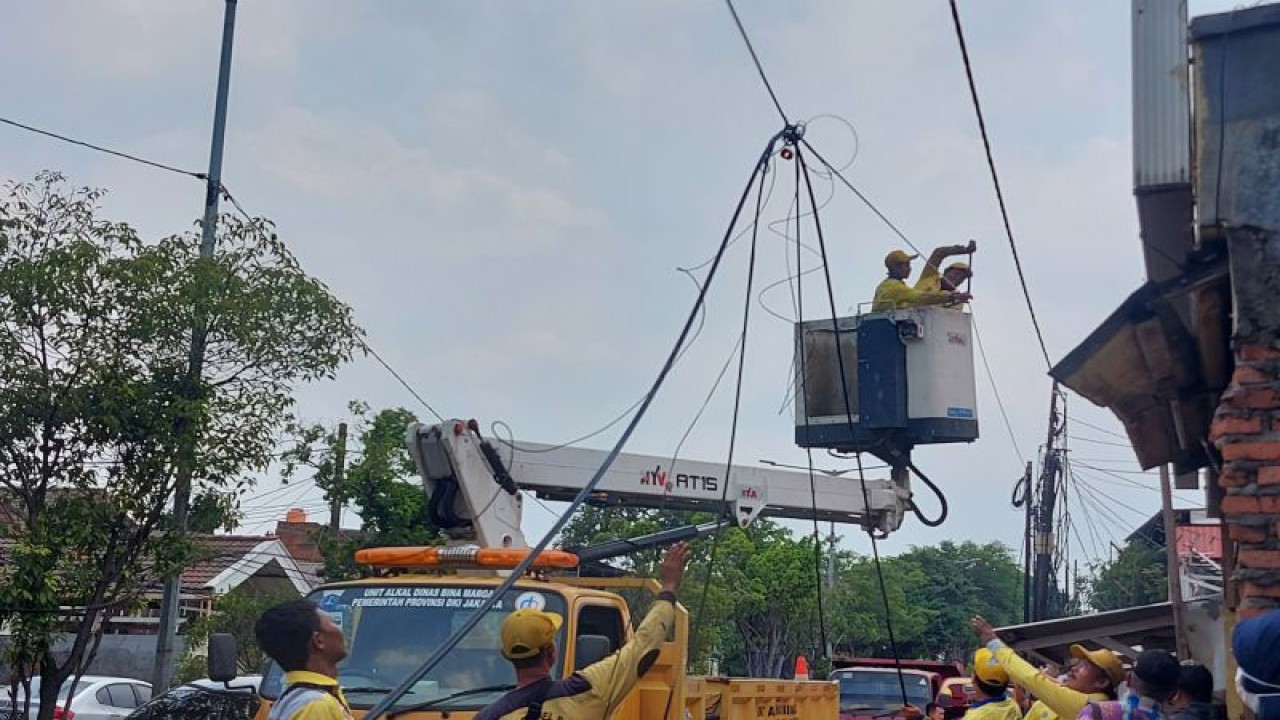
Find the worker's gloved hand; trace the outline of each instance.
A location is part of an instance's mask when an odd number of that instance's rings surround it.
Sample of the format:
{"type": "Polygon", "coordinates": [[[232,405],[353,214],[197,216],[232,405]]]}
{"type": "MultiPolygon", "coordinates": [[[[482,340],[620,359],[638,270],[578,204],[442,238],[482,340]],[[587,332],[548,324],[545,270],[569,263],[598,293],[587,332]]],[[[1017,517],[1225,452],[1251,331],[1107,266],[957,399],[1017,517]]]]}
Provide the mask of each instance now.
{"type": "Polygon", "coordinates": [[[924,713],[919,707],[908,703],[902,707],[901,714],[906,720],[918,720],[923,717],[924,713]]]}
{"type": "Polygon", "coordinates": [[[950,293],[950,298],[952,303],[961,303],[966,302],[972,299],[972,294],[967,292],[954,291],[950,293]]]}
{"type": "Polygon", "coordinates": [[[683,581],[687,563],[691,555],[691,551],[687,543],[680,542],[668,549],[661,563],[660,574],[663,591],[677,593],[683,581]]]}
{"type": "Polygon", "coordinates": [[[981,616],[976,615],[971,618],[970,624],[973,630],[978,634],[981,641],[984,645],[998,638],[993,627],[986,619],[981,616]]]}

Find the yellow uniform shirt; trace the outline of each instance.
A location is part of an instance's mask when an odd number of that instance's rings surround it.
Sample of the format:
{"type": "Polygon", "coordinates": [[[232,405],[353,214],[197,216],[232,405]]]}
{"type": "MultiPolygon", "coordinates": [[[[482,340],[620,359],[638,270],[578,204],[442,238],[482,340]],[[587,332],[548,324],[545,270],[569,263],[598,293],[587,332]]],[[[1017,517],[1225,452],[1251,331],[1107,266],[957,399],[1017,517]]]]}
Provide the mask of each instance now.
{"type": "Polygon", "coordinates": [[[573,674],[561,681],[554,681],[549,678],[523,686],[481,710],[473,720],[524,720],[532,706],[538,708],[536,715],[541,720],[603,720],[620,703],[654,662],[674,623],[674,596],[664,592],[653,605],[631,639],[616,653],[573,674]]]}
{"type": "Polygon", "coordinates": [[[980,701],[974,704],[963,716],[963,720],[1022,720],[1022,714],[1020,709],[1011,697],[1005,697],[998,700],[980,701]]]}
{"type": "MultiPolygon", "coordinates": [[[[942,277],[937,268],[932,265],[928,265],[924,269],[915,286],[915,290],[928,293],[932,293],[945,292],[942,287],[942,277]]],[[[943,303],[943,308],[963,312],[967,307],[967,303],[952,303],[949,301],[943,303]]]]}
{"type": "Polygon", "coordinates": [[[881,282],[877,287],[873,299],[871,312],[882,312],[913,307],[941,305],[950,300],[950,294],[939,290],[927,291],[911,287],[903,280],[890,277],[881,282]]]}
{"type": "Polygon", "coordinates": [[[267,716],[267,720],[351,720],[352,716],[347,702],[340,689],[336,679],[310,671],[293,671],[285,674],[284,680],[285,688],[267,716]]]}
{"type": "Polygon", "coordinates": [[[987,645],[1009,676],[1011,682],[1023,688],[1038,698],[1024,716],[1025,720],[1074,720],[1090,700],[1100,701],[1109,699],[1104,693],[1087,694],[1065,686],[1048,677],[997,639],[987,645]]]}

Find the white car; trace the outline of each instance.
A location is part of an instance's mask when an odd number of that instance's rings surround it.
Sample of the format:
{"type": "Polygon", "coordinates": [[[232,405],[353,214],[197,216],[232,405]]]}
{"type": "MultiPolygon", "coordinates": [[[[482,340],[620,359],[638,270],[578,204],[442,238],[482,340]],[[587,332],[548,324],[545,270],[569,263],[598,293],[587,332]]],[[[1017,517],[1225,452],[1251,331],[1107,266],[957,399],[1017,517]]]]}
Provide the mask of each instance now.
{"type": "MultiPolygon", "coordinates": [[[[72,694],[71,680],[66,681],[60,690],[53,716],[55,720],[115,720],[126,717],[135,709],[151,699],[151,684],[130,678],[84,675],[77,683],[72,694]]],[[[6,691],[0,694],[0,719],[8,720],[20,718],[23,700],[19,689],[19,696],[11,699],[6,691]]],[[[27,717],[32,720],[38,716],[40,679],[34,677],[31,681],[31,699],[27,717]]]]}

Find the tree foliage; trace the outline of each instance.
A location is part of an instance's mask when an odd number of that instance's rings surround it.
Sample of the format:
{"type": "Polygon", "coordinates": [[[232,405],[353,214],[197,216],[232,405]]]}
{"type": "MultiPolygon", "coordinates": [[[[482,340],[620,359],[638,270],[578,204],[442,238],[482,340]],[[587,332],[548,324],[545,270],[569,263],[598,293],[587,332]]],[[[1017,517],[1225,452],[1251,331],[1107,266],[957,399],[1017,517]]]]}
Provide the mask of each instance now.
{"type": "MultiPolygon", "coordinates": [[[[1022,572],[1007,548],[997,543],[944,542],[937,546],[918,547],[881,561],[886,594],[882,595],[874,560],[844,550],[816,553],[813,536],[796,537],[782,526],[760,520],[748,528],[723,530],[717,540],[703,538],[694,543],[694,554],[681,598],[691,614],[691,653],[696,659],[718,656],[725,671],[735,674],[776,678],[790,672],[796,654],[823,657],[822,628],[834,654],[848,657],[889,656],[892,650],[888,631],[885,595],[899,652],[902,657],[962,660],[973,650],[975,641],[967,621],[978,612],[998,625],[1015,623],[1021,618],[1022,572]],[[818,590],[822,589],[822,623],[819,619],[818,590]]],[[[631,508],[585,508],[567,525],[560,544],[571,546],[645,534],[680,525],[705,521],[709,517],[631,508]]],[[[650,550],[616,564],[639,574],[652,574],[660,550],[650,550]]]]}
{"type": "Polygon", "coordinates": [[[363,521],[357,536],[321,534],[316,540],[326,559],[325,576],[331,579],[358,577],[361,571],[354,562],[353,553],[358,547],[384,545],[432,545],[442,542],[441,534],[429,521],[426,506],[426,495],[404,442],[406,428],[418,419],[411,411],[401,408],[387,408],[374,413],[366,402],[352,401],[348,407],[356,422],[347,442],[345,471],[339,475],[336,464],[340,439],[336,428],[318,424],[291,424],[289,430],[294,446],[284,454],[284,475],[287,480],[308,470],[328,501],[354,506],[363,521]]]}
{"type": "Polygon", "coordinates": [[[6,657],[16,678],[41,676],[41,720],[49,718],[61,683],[87,666],[108,617],[126,611],[154,581],[178,568],[191,550],[167,519],[180,447],[191,477],[201,523],[223,525],[252,474],[267,467],[297,383],[330,377],[351,355],[359,339],[350,309],[301,269],[266,220],[224,217],[219,222],[214,259],[199,259],[193,232],[144,243],[128,224],[99,218],[101,191],[68,187],[60,175],[46,172],[30,182],[7,185],[0,198],[0,480],[2,532],[11,545],[0,575],[0,623],[9,623],[13,640],[6,657]],[[203,321],[206,352],[202,372],[195,372],[188,355],[196,319],[203,321]],[[64,628],[74,635],[69,654],[57,657],[50,650],[55,633],[64,628]]]}
{"type": "Polygon", "coordinates": [[[1092,576],[1087,582],[1090,607],[1099,612],[1162,602],[1168,599],[1167,570],[1163,548],[1159,547],[1139,536],[1126,545],[1112,559],[1094,566],[1092,576]]]}
{"type": "Polygon", "coordinates": [[[185,682],[204,677],[206,672],[206,655],[200,651],[213,633],[230,633],[237,638],[237,671],[242,675],[262,674],[264,662],[264,655],[257,645],[253,627],[263,612],[275,605],[298,597],[297,592],[259,593],[247,591],[241,587],[232,590],[214,600],[211,613],[193,621],[186,631],[186,652],[179,665],[178,680],[185,682]]]}

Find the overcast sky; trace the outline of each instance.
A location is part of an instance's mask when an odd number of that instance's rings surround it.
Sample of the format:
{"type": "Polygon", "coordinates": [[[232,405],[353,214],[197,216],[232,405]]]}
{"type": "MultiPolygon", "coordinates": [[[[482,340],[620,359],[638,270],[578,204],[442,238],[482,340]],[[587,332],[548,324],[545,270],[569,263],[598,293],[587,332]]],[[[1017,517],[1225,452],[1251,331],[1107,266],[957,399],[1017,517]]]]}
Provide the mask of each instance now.
{"type": "MultiPolygon", "coordinates": [[[[271,217],[304,266],[354,307],[372,345],[445,415],[508,422],[521,440],[554,443],[577,437],[612,420],[647,388],[692,302],[695,287],[677,268],[697,265],[712,254],[753,163],[779,122],[722,2],[448,2],[243,0],[238,11],[224,182],[250,212],[271,217]]],[[[950,538],[1021,543],[1022,515],[1008,503],[1012,484],[1044,438],[1050,387],[1018,287],[983,157],[946,2],[740,1],[739,10],[789,114],[811,121],[809,139],[830,160],[855,158],[848,175],[922,248],[977,239],[974,313],[1017,440],[1014,448],[982,371],[977,379],[982,438],[972,445],[922,448],[916,462],[944,487],[953,508],[945,527],[930,530],[912,519],[885,545],[889,552],[950,538]]],[[[976,0],[961,4],[971,53],[1026,275],[1054,360],[1070,350],[1144,280],[1131,184],[1129,6],[1119,0],[1064,3],[976,0]]],[[[223,4],[215,0],[10,3],[0,34],[9,69],[0,75],[3,116],[201,172],[206,167],[223,4]]],[[[196,181],[0,126],[0,178],[28,178],[44,168],[61,169],[74,183],[109,188],[103,211],[154,238],[188,229],[201,212],[204,188],[196,181]]],[[[1075,559],[1098,555],[1160,507],[1155,477],[1137,474],[1131,451],[1106,431],[1074,425],[1073,457],[1120,475],[1091,470],[1069,505],[1078,529],[1069,546],[1075,559]]],[[[712,292],[705,329],[628,447],[660,456],[672,452],[734,344],[740,321],[747,244],[739,243],[712,292]]],[[[783,401],[788,382],[791,327],[754,305],[737,458],[803,463],[783,401]]],[[[834,278],[841,311],[869,299],[896,238],[850,194],[819,179],[834,278]]],[[[305,419],[337,423],[352,398],[425,412],[380,366],[360,358],[331,382],[301,389],[298,410],[305,419]]],[[[324,515],[319,491],[305,485],[283,491],[266,477],[246,503],[248,531],[265,532],[291,505],[324,515]]],[[[726,382],[684,448],[686,458],[723,459],[733,390],[726,382]]],[[[757,288],[786,277],[787,243],[763,232],[757,288]]],[[[1070,416],[1119,433],[1114,417],[1072,395],[1070,416]]],[[[770,223],[786,216],[791,166],[782,163],[778,189],[762,218],[770,223]]],[[[551,525],[549,511],[529,503],[525,528],[535,535],[551,525]]],[[[793,314],[785,284],[762,300],[784,317],[793,314]]],[[[1230,9],[1227,1],[1191,0],[1192,14],[1230,9]]],[[[867,538],[846,527],[845,547],[868,553],[867,538]]],[[[604,449],[617,428],[586,444],[604,449]]],[[[1202,505],[1200,493],[1185,493],[1182,505],[1202,505]]]]}

